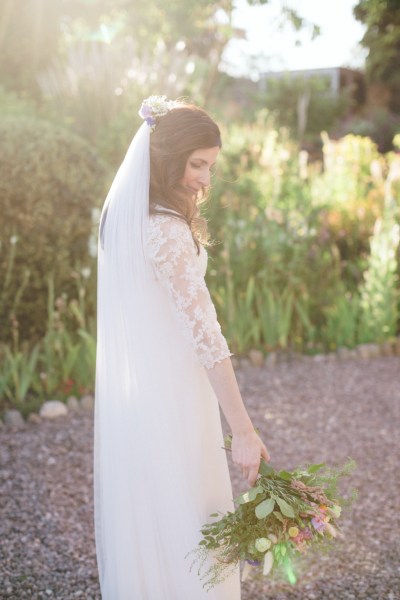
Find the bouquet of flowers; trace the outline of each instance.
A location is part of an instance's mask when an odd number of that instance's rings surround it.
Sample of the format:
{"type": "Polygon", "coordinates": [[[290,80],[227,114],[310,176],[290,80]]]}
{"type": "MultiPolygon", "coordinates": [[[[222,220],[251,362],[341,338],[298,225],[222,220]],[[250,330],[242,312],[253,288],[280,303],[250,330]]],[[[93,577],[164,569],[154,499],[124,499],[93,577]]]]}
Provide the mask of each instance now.
{"type": "MultiPolygon", "coordinates": [[[[340,534],[338,522],[343,507],[350,504],[356,495],[354,489],[350,500],[339,497],[337,486],[340,477],[350,474],[356,463],[350,459],[344,466],[337,468],[327,468],[324,463],[300,467],[290,471],[282,470],[277,472],[262,459],[256,485],[235,499],[236,510],[227,514],[213,513],[210,517],[219,519],[204,525],[201,530],[203,537],[198,547],[189,554],[196,554],[191,566],[199,562],[198,574],[204,582],[203,586],[208,589],[224,580],[241,560],[245,561],[242,577],[243,581],[254,567],[262,571],[263,575],[283,576],[293,585],[297,580],[292,560],[312,547],[325,546],[340,534]],[[208,565],[204,568],[209,558],[213,560],[208,565]]],[[[225,441],[228,450],[231,445],[231,436],[226,436],[225,441]]]]}

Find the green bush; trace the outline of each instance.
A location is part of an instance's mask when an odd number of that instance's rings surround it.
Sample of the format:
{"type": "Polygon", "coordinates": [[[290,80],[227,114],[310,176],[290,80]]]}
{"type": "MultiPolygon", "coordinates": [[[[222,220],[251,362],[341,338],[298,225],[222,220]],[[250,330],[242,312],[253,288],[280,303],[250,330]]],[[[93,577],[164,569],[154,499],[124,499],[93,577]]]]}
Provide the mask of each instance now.
{"type": "Polygon", "coordinates": [[[2,217],[0,227],[1,256],[0,261],[0,308],[1,338],[4,343],[16,338],[33,342],[44,335],[46,329],[47,309],[47,282],[49,274],[54,273],[54,288],[70,296],[76,294],[76,271],[89,266],[93,260],[89,254],[88,242],[93,231],[92,212],[95,207],[101,206],[106,191],[107,169],[94,150],[83,140],[74,135],[47,122],[27,117],[7,116],[0,125],[0,192],[2,217]]]}
{"type": "MultiPolygon", "coordinates": [[[[209,219],[212,238],[220,242],[209,249],[210,260],[207,278],[221,323],[233,351],[241,354],[253,347],[269,350],[275,348],[291,348],[314,351],[334,349],[339,345],[353,346],[365,340],[360,330],[361,313],[367,296],[361,289],[367,270],[370,271],[370,240],[376,220],[383,216],[389,168],[394,203],[398,204],[398,178],[395,155],[380,156],[372,140],[350,135],[338,141],[332,141],[324,135],[324,164],[309,164],[305,151],[299,152],[284,129],[277,130],[261,121],[252,126],[231,126],[223,137],[224,146],[213,188],[213,197],[205,212],[209,219]]],[[[383,275],[388,267],[385,253],[374,267],[374,289],[368,288],[368,299],[379,288],[390,285],[385,298],[391,297],[391,312],[380,313],[381,340],[390,338],[397,332],[397,313],[393,307],[397,297],[396,256],[391,259],[389,280],[384,279],[383,275]]],[[[376,316],[367,315],[369,330],[376,316]]]]}
{"type": "Polygon", "coordinates": [[[330,303],[333,290],[339,285],[341,273],[337,248],[330,239],[320,235],[319,216],[322,208],[314,206],[309,179],[318,175],[304,163],[304,155],[289,138],[286,129],[277,130],[264,123],[257,123],[253,126],[231,127],[224,137],[224,148],[212,195],[220,201],[211,201],[207,209],[212,237],[222,243],[223,251],[219,245],[210,248],[210,267],[207,277],[218,313],[234,352],[242,353],[254,346],[267,350],[278,347],[305,347],[316,342],[316,330],[324,321],[323,308],[330,303]],[[250,285],[251,276],[255,285],[250,285]],[[323,279],[326,285],[319,285],[323,279]]]}

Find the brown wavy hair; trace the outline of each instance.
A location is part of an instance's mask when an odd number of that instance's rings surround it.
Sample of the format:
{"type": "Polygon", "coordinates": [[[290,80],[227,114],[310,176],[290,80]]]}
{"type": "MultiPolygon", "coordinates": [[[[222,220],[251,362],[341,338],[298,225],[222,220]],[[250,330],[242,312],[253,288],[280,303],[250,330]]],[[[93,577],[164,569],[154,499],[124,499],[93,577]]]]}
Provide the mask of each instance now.
{"type": "Polygon", "coordinates": [[[195,199],[180,183],[185,171],[187,160],[195,150],[221,146],[221,134],[218,126],[204,110],[192,104],[179,104],[157,120],[155,128],[150,137],[150,180],[149,209],[151,214],[164,214],[162,210],[157,209],[157,204],[167,210],[172,210],[178,213],[177,217],[185,221],[190,228],[198,251],[200,243],[206,243],[208,239],[207,224],[206,220],[200,216],[199,205],[206,200],[208,190],[204,187],[195,199]]]}

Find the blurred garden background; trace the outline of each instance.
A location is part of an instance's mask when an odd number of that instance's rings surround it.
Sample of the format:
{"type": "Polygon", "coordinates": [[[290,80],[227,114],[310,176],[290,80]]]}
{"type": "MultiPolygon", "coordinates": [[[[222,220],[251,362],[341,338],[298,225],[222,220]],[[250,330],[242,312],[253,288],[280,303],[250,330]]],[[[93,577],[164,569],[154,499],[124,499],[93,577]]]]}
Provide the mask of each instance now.
{"type": "MultiPolygon", "coordinates": [[[[243,37],[244,31],[233,24],[234,0],[170,0],[3,0],[0,10],[0,205],[0,412],[12,407],[27,415],[47,399],[93,393],[96,343],[96,269],[97,233],[100,210],[113,177],[140,122],[138,111],[142,99],[151,94],[183,97],[205,107],[220,123],[223,134],[223,150],[213,182],[210,201],[204,208],[212,236],[207,281],[231,352],[244,357],[250,351],[324,353],[368,343],[393,343],[399,334],[400,80],[400,6],[397,0],[362,0],[354,3],[354,16],[364,26],[365,65],[361,69],[336,68],[291,72],[270,72],[259,67],[258,77],[236,77],[222,69],[224,51],[231,39],[243,37]]],[[[293,36],[302,31],[317,37],[320,29],[287,2],[247,0],[248,5],[277,4],[283,22],[293,36]]]]}

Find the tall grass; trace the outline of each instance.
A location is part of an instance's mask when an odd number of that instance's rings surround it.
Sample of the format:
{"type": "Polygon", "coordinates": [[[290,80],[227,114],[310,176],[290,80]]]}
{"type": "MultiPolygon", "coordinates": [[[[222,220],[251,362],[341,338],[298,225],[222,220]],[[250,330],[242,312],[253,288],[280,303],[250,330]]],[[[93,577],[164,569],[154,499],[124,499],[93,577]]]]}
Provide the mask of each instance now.
{"type": "Polygon", "coordinates": [[[21,348],[16,334],[12,348],[4,343],[0,347],[0,355],[2,367],[0,371],[0,411],[12,406],[17,408],[25,414],[38,407],[44,400],[52,398],[64,399],[71,394],[80,395],[94,390],[94,380],[96,353],[95,322],[93,316],[85,314],[85,286],[89,283],[83,277],[78,280],[78,297],[67,302],[63,296],[55,297],[53,278],[48,276],[48,317],[46,334],[30,348],[25,342],[21,348]]]}

